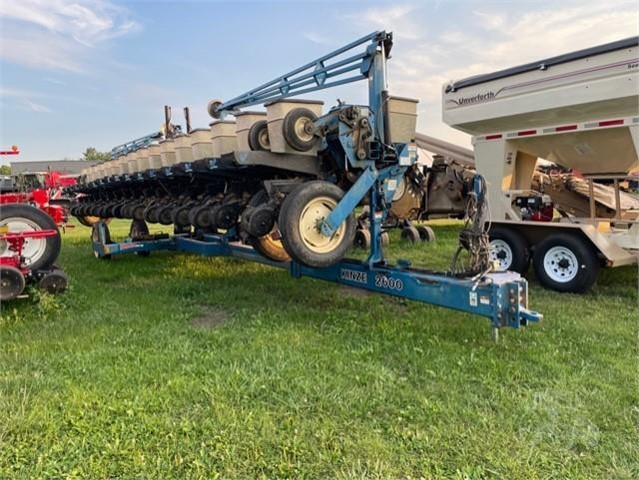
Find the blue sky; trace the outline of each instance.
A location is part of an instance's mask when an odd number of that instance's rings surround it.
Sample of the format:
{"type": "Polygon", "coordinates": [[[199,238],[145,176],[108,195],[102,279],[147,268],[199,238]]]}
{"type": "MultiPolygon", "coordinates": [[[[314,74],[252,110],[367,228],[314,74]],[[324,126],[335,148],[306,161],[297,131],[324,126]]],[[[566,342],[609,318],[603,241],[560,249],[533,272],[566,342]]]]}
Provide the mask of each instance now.
{"type": "MultiPolygon", "coordinates": [[[[638,2],[462,2],[444,1],[401,3],[397,2],[209,1],[111,1],[2,0],[0,4],[0,149],[16,144],[21,148],[20,160],[77,159],[88,145],[103,150],[158,129],[162,121],[163,104],[172,104],[177,123],[183,122],[180,113],[183,106],[191,107],[193,126],[207,127],[206,103],[213,98],[228,99],[372,31],[382,29],[394,32],[393,58],[389,62],[390,93],[420,99],[419,131],[467,146],[470,138],[441,124],[440,91],[444,82],[638,34],[638,2]]],[[[312,95],[332,105],[339,98],[353,103],[366,101],[366,85],[362,82],[312,95]]]]}

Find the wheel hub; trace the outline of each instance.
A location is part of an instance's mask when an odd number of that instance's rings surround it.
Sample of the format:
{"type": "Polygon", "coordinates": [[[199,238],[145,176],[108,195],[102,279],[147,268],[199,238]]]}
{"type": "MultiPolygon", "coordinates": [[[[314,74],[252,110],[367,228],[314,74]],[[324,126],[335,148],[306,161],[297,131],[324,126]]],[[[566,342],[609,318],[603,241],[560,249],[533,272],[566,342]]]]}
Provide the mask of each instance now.
{"type": "Polygon", "coordinates": [[[561,246],[557,246],[549,249],[544,256],[543,264],[546,274],[554,281],[560,283],[566,283],[571,281],[577,276],[579,269],[579,263],[574,253],[568,248],[561,246]]]}
{"type": "Polygon", "coordinates": [[[343,223],[332,236],[328,237],[322,234],[321,227],[326,217],[332,212],[336,205],[335,201],[328,197],[318,197],[309,202],[302,212],[300,219],[299,226],[301,238],[307,248],[316,253],[325,253],[333,251],[341,242],[343,237],[346,226],[343,223]]]}

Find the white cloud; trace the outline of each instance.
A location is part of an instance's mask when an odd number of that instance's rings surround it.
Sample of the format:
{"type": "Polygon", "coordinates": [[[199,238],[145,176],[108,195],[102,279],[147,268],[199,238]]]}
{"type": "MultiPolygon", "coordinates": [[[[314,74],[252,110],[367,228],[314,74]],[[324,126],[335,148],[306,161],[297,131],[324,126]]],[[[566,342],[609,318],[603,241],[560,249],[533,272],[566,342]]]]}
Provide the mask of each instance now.
{"type": "Polygon", "coordinates": [[[50,108],[40,103],[33,100],[33,98],[47,98],[47,95],[42,94],[35,92],[22,89],[8,88],[9,87],[0,86],[0,98],[12,98],[18,104],[19,108],[26,109],[33,112],[40,113],[49,113],[53,111],[50,108]]]}
{"type": "Polygon", "coordinates": [[[53,0],[3,0],[0,9],[0,41],[2,45],[0,56],[8,61],[39,69],[60,70],[80,73],[86,70],[84,65],[91,56],[92,48],[112,39],[125,35],[139,29],[139,24],[133,20],[127,10],[113,4],[107,0],[96,0],[89,2],[53,0]]]}
{"type": "Polygon", "coordinates": [[[414,40],[419,39],[424,28],[410,16],[414,12],[418,9],[418,5],[401,5],[396,5],[381,7],[375,7],[355,13],[349,13],[338,18],[349,25],[355,25],[361,30],[368,32],[375,30],[381,30],[392,31],[395,37],[408,40],[414,40]]]}
{"type": "Polygon", "coordinates": [[[330,38],[324,35],[319,34],[315,32],[308,32],[303,34],[304,38],[314,43],[321,45],[329,45],[333,44],[333,43],[330,38]]]}
{"type": "Polygon", "coordinates": [[[44,105],[35,102],[25,97],[24,101],[29,110],[30,110],[37,113],[50,113],[53,111],[52,110],[44,105]]]}
{"type": "MultiPolygon", "coordinates": [[[[507,14],[500,10],[473,12],[482,20],[462,29],[465,23],[448,30],[441,28],[422,29],[417,36],[409,41],[400,37],[393,49],[393,57],[389,64],[389,81],[392,94],[418,98],[421,102],[419,108],[419,131],[450,141],[469,145],[469,137],[448,127],[441,122],[441,90],[444,83],[474,75],[493,71],[609,42],[638,34],[639,26],[636,3],[623,3],[590,2],[582,4],[544,4],[532,6],[529,12],[521,15],[507,14]]],[[[415,27],[424,12],[416,12],[407,8],[402,18],[408,22],[410,32],[416,32],[415,27]]],[[[371,9],[367,17],[379,9],[371,9]]],[[[400,26],[393,33],[397,36],[400,26]]]]}

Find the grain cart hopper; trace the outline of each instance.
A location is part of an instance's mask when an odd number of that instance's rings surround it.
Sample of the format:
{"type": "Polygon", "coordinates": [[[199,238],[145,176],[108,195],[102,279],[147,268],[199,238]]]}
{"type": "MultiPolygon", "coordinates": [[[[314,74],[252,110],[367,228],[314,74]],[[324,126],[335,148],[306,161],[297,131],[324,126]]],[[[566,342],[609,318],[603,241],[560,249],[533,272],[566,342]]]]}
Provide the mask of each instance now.
{"type": "MultiPolygon", "coordinates": [[[[121,194],[141,182],[151,188],[173,183],[177,175],[214,190],[210,193],[220,198],[196,207],[209,213],[210,226],[178,231],[173,236],[132,235],[123,242],[112,242],[107,225],[100,221],[93,229],[93,252],[99,259],[126,253],[148,253],[154,250],[182,251],[206,256],[237,257],[289,270],[295,278],[305,276],[461,310],[491,318],[494,333],[501,326],[517,327],[542,318],[527,308],[527,284],[516,272],[496,273],[488,259],[488,239],[485,229],[485,183],[479,175],[473,178],[466,226],[461,233],[458,254],[466,250],[466,268],[455,262],[451,271],[437,272],[413,268],[406,260],[392,266],[384,259],[380,231],[400,179],[417,161],[414,143],[416,101],[391,97],[386,88],[386,62],[392,46],[391,33],[375,32],[230,100],[210,102],[208,111],[216,120],[211,129],[219,127],[213,137],[222,139],[229,117],[236,117],[237,147],[230,151],[211,150],[209,158],[186,160],[170,166],[106,178],[102,176],[80,187],[90,194],[116,196],[100,200],[103,210],[121,210],[140,201],[135,195],[122,199],[121,194]],[[368,105],[339,104],[322,115],[317,102],[304,100],[302,105],[290,97],[362,80],[368,80],[368,105]],[[371,246],[366,262],[344,259],[355,234],[355,209],[366,199],[369,207],[371,246]],[[275,232],[290,260],[277,259],[254,246],[254,240],[275,232]],[[242,109],[256,105],[266,105],[267,115],[242,109]]],[[[134,219],[137,232],[143,231],[146,222],[134,219]]],[[[144,156],[143,148],[130,153],[144,156]]],[[[88,201],[86,207],[95,209],[95,202],[88,201]]]]}
{"type": "Polygon", "coordinates": [[[619,266],[634,263],[639,245],[639,225],[633,215],[624,215],[617,187],[614,218],[598,218],[595,202],[593,180],[611,179],[616,188],[638,165],[639,135],[639,71],[638,36],[492,73],[447,83],[443,88],[443,122],[472,136],[477,171],[488,181],[492,247],[494,257],[511,270],[525,273],[531,258],[537,277],[545,286],[559,291],[584,292],[594,283],[600,266],[619,266]],[[569,214],[555,221],[540,212],[553,206],[546,197],[531,190],[537,159],[544,159],[579,172],[590,181],[590,216],[582,217],[569,214]]]}

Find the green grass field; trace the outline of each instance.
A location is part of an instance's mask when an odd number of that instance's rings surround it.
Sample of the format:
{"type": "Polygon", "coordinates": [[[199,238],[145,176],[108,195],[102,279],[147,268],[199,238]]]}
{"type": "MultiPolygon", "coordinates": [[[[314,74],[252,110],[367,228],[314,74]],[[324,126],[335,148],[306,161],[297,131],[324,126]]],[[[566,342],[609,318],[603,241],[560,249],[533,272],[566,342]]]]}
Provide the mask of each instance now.
{"type": "MultiPolygon", "coordinates": [[[[545,314],[544,324],[519,330],[503,329],[499,344],[492,343],[488,319],[307,279],[295,280],[280,270],[241,261],[158,253],[147,259],[128,255],[109,262],[93,259],[85,227],[66,232],[60,261],[71,278],[71,289],[61,297],[38,295],[2,306],[0,361],[0,478],[482,478],[531,479],[540,478],[629,479],[638,477],[637,270],[633,267],[603,271],[595,288],[587,295],[558,294],[543,289],[531,278],[531,307],[545,314]]],[[[420,265],[445,267],[455,248],[458,224],[437,224],[438,243],[409,247],[394,237],[388,258],[408,258],[420,265]]],[[[111,226],[114,237],[125,234],[128,225],[120,221],[111,226]]]]}

